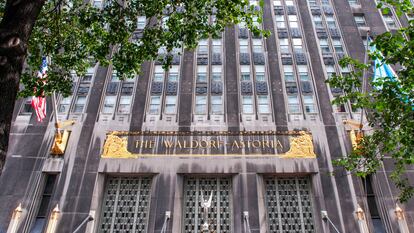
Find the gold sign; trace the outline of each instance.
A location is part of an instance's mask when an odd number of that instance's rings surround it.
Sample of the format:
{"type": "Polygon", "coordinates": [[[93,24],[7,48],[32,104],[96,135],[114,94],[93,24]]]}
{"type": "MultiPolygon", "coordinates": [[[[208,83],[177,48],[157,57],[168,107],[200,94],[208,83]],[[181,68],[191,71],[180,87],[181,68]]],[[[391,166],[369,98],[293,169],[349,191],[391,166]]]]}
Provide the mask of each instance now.
{"type": "Polygon", "coordinates": [[[276,132],[272,131],[260,132],[119,132],[115,131],[107,134],[102,155],[103,158],[136,158],[146,156],[252,156],[279,156],[285,158],[315,158],[312,137],[310,133],[303,131],[290,131],[276,132]]]}

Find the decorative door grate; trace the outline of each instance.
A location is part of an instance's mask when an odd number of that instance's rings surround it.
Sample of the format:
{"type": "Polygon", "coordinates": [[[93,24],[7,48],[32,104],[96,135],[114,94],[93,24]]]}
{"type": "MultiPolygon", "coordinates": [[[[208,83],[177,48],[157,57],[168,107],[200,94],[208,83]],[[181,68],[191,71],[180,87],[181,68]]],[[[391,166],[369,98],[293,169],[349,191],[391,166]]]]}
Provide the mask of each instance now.
{"type": "Polygon", "coordinates": [[[110,177],[105,188],[105,195],[102,210],[102,214],[100,228],[100,233],[142,233],[147,232],[147,224],[149,207],[151,183],[151,178],[147,177],[110,177]]]}
{"type": "Polygon", "coordinates": [[[312,198],[311,195],[310,180],[307,178],[277,178],[273,177],[265,179],[265,188],[268,223],[269,233],[308,233],[315,232],[313,218],[312,198]]]}
{"type": "Polygon", "coordinates": [[[200,178],[186,178],[184,182],[184,192],[183,215],[183,233],[228,233],[232,232],[232,189],[231,178],[200,178]],[[208,209],[207,220],[208,226],[208,230],[206,230],[204,210],[202,206],[203,199],[207,201],[212,193],[212,198],[211,205],[208,209]]]}

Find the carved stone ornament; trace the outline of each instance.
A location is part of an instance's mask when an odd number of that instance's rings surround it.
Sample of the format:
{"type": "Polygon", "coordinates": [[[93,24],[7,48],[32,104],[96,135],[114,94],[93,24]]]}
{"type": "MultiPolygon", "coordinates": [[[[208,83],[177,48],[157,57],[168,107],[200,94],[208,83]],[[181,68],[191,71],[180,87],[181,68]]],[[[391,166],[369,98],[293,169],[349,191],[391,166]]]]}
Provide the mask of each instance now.
{"type": "Polygon", "coordinates": [[[127,150],[127,138],[122,138],[117,135],[116,136],[116,132],[111,132],[113,133],[108,134],[104,145],[103,153],[101,157],[104,158],[135,158],[138,156],[131,153],[127,150]]]}
{"type": "MultiPolygon", "coordinates": [[[[157,154],[143,154],[133,153],[129,152],[127,148],[128,142],[128,138],[124,136],[146,134],[142,132],[137,132],[131,133],[114,131],[107,134],[106,140],[103,149],[102,158],[135,158],[149,156],[157,156],[157,154]]],[[[309,132],[303,131],[295,131],[293,132],[284,132],[284,135],[289,135],[290,141],[290,149],[285,153],[276,155],[282,158],[316,158],[314,151],[312,136],[309,132]]],[[[150,132],[154,135],[159,134],[164,134],[172,135],[176,134],[179,135],[179,133],[171,132],[150,132]]],[[[221,156],[216,154],[212,154],[210,155],[201,155],[204,156],[221,156]]],[[[226,134],[226,132],[219,132],[220,135],[226,134]]],[[[263,154],[264,157],[270,154],[263,154]]],[[[263,132],[266,134],[271,134],[268,132],[263,132]]],[[[176,156],[182,156],[181,154],[176,156]]],[[[196,154],[191,156],[197,156],[196,154]]],[[[248,154],[245,156],[249,156],[248,154]]]]}
{"type": "Polygon", "coordinates": [[[290,149],[286,153],[281,155],[284,158],[314,158],[317,156],[314,152],[313,142],[311,134],[303,131],[301,131],[300,133],[299,131],[299,136],[292,137],[291,135],[290,140],[290,149]]]}

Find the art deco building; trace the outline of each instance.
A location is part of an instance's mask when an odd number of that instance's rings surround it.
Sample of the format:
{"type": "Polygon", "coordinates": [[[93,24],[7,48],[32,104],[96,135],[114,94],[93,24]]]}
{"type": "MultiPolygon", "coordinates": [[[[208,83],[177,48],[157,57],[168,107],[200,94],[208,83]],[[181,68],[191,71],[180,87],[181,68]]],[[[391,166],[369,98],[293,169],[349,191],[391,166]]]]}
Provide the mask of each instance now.
{"type": "MultiPolygon", "coordinates": [[[[120,81],[111,67],[93,66],[84,77],[75,77],[72,96],[58,99],[58,117],[65,132],[61,143],[54,146],[55,135],[53,113],[49,111],[47,120],[38,124],[28,102],[18,99],[15,109],[9,150],[4,170],[0,177],[0,233],[30,233],[45,232],[70,233],[74,231],[92,233],[161,232],[184,233],[215,232],[219,233],[328,232],[355,233],[414,232],[414,201],[397,205],[398,191],[388,178],[394,162],[386,157],[383,169],[365,179],[356,178],[331,162],[344,156],[352,149],[352,124],[343,124],[344,120],[359,121],[361,113],[349,105],[333,106],[330,101],[342,91],[330,87],[324,82],[330,75],[351,71],[338,65],[338,60],[348,55],[363,61],[365,54],[364,45],[368,29],[373,36],[408,24],[408,16],[399,17],[393,12],[383,16],[373,0],[265,0],[263,28],[273,32],[269,38],[254,37],[242,24],[227,28],[221,37],[201,40],[197,49],[175,55],[171,69],[166,73],[159,62],[143,63],[143,73],[136,79],[120,81]],[[61,149],[65,150],[63,155],[58,155],[61,149]],[[53,146],[55,155],[50,153],[53,146]]],[[[137,37],[146,23],[146,17],[138,17],[137,37]]],[[[414,170],[408,170],[408,177],[414,185],[414,170]]],[[[94,1],[98,7],[102,1],[94,1]]]]}

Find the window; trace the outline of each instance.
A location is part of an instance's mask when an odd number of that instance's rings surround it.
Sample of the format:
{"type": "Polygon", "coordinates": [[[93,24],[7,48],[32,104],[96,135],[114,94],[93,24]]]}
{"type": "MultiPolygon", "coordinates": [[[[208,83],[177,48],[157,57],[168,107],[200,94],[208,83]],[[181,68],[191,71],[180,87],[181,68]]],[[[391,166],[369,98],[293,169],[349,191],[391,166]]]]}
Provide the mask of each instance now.
{"type": "Polygon", "coordinates": [[[158,114],[160,113],[160,109],[161,97],[159,96],[152,96],[151,99],[149,110],[149,114],[158,114]]]}
{"type": "Polygon", "coordinates": [[[269,103],[268,96],[266,95],[259,95],[258,98],[258,112],[262,114],[266,114],[270,113],[269,103]]]}
{"type": "Polygon", "coordinates": [[[362,16],[354,16],[354,19],[358,27],[365,27],[366,25],[365,19],[364,16],[360,15],[362,16]]]}
{"type": "Polygon", "coordinates": [[[286,27],[284,17],[283,15],[278,15],[274,16],[276,17],[276,24],[277,28],[284,28],[286,27]]]}
{"type": "Polygon", "coordinates": [[[221,114],[223,113],[222,102],[222,96],[211,96],[211,113],[214,114],[221,114]]]}
{"type": "Polygon", "coordinates": [[[285,81],[289,82],[293,82],[295,81],[294,79],[293,66],[291,65],[284,65],[283,68],[284,73],[284,77],[285,81]]]}
{"type": "Polygon", "coordinates": [[[253,39],[253,52],[256,53],[262,53],[263,51],[263,44],[261,39],[253,39]]]}
{"type": "Polygon", "coordinates": [[[132,97],[133,96],[121,96],[118,108],[118,113],[125,114],[129,114],[130,112],[132,97]]]}
{"type": "MultiPolygon", "coordinates": [[[[31,103],[32,99],[33,98],[29,97],[25,99],[22,105],[20,112],[21,115],[30,115],[32,112],[32,107],[31,103]]],[[[69,103],[70,105],[70,100],[69,103]]]]}
{"type": "Polygon", "coordinates": [[[306,113],[314,113],[316,112],[315,109],[313,96],[303,96],[304,101],[304,105],[306,113]]]}
{"type": "Polygon", "coordinates": [[[214,177],[210,178],[202,177],[186,177],[184,180],[183,210],[182,217],[182,233],[192,233],[207,232],[203,231],[204,213],[201,204],[202,200],[208,200],[211,194],[212,200],[208,213],[208,217],[211,231],[207,231],[212,232],[229,233],[233,232],[232,225],[233,224],[232,187],[231,178],[214,177]]]}
{"type": "Polygon", "coordinates": [[[63,99],[61,100],[58,108],[58,112],[61,113],[68,113],[69,111],[70,106],[72,98],[72,96],[68,96],[68,97],[61,98],[63,99]]]}
{"type": "Polygon", "coordinates": [[[146,24],[146,17],[144,16],[139,16],[137,20],[137,29],[139,30],[143,30],[145,28],[146,24]]]}
{"type": "Polygon", "coordinates": [[[265,76],[265,66],[260,65],[256,65],[258,66],[255,66],[256,77],[256,81],[260,81],[262,82],[266,81],[265,76]]]}
{"type": "Polygon", "coordinates": [[[165,103],[165,113],[168,114],[175,114],[176,110],[177,96],[166,96],[165,103]]]}
{"type": "Polygon", "coordinates": [[[350,71],[349,67],[345,66],[347,67],[341,67],[341,73],[350,73],[350,71]]]}
{"type": "Polygon", "coordinates": [[[240,22],[238,25],[239,29],[243,29],[247,27],[245,23],[246,22],[240,22]]]}
{"type": "Polygon", "coordinates": [[[101,9],[103,5],[103,0],[94,0],[93,2],[93,6],[97,8],[101,9]]]}
{"type": "Polygon", "coordinates": [[[300,108],[298,99],[296,95],[289,95],[288,98],[288,105],[289,113],[300,113],[300,108]]]}
{"type": "Polygon", "coordinates": [[[336,75],[336,73],[335,69],[333,65],[326,65],[325,67],[327,72],[328,78],[332,77],[335,73],[336,75]]]}
{"type": "Polygon", "coordinates": [[[302,39],[298,38],[294,38],[293,41],[293,45],[295,52],[299,53],[302,52],[302,39]]]}
{"type": "Polygon", "coordinates": [[[102,111],[104,113],[113,113],[115,108],[116,102],[116,96],[106,96],[104,101],[104,105],[102,111]]]}
{"type": "Polygon", "coordinates": [[[208,54],[208,40],[204,39],[202,40],[200,40],[198,46],[198,54],[208,54]]]}
{"type": "Polygon", "coordinates": [[[239,52],[242,53],[247,53],[249,52],[248,41],[249,40],[244,39],[240,39],[239,42],[239,52]]]}
{"type": "Polygon", "coordinates": [[[317,6],[317,4],[316,0],[308,0],[309,5],[312,6],[317,6]]]}
{"type": "Polygon", "coordinates": [[[293,0],[286,0],[285,3],[287,6],[294,6],[293,0]]]}
{"type": "Polygon", "coordinates": [[[260,28],[261,27],[261,23],[258,22],[258,17],[254,16],[252,19],[253,23],[253,26],[260,28]]]}
{"type": "Polygon", "coordinates": [[[42,233],[47,222],[47,217],[49,212],[51,208],[50,203],[52,199],[52,195],[55,187],[57,176],[58,175],[52,174],[48,174],[45,178],[43,190],[42,194],[39,201],[40,201],[40,205],[38,210],[37,211],[36,218],[30,233],[42,233]]]}
{"type": "Polygon", "coordinates": [[[306,65],[298,65],[297,67],[298,69],[299,77],[301,81],[309,81],[309,79],[308,70],[306,65]]]}
{"type": "Polygon", "coordinates": [[[75,113],[81,113],[84,111],[84,107],[86,103],[87,97],[89,93],[92,79],[94,72],[94,67],[89,67],[86,73],[83,77],[79,77],[73,72],[71,74],[73,82],[72,91],[74,94],[73,96],[69,96],[65,98],[62,97],[57,105],[58,109],[58,113],[67,113],[71,111],[75,113]],[[74,102],[71,109],[72,99],[74,102]],[[77,82],[81,83],[77,85],[77,82]]]}
{"type": "Polygon", "coordinates": [[[159,46],[158,53],[160,55],[165,55],[167,52],[167,50],[165,46],[161,46],[160,48],[159,46]]]}
{"type": "Polygon", "coordinates": [[[352,6],[354,6],[359,5],[359,1],[357,0],[348,0],[349,4],[352,6]]]}
{"type": "Polygon", "coordinates": [[[397,29],[397,26],[392,16],[393,15],[383,15],[383,18],[389,30],[390,29],[397,29]]]}
{"type": "Polygon", "coordinates": [[[207,100],[207,96],[196,96],[195,102],[195,114],[206,114],[207,100]]]}
{"type": "Polygon", "coordinates": [[[329,47],[328,42],[326,39],[320,39],[319,42],[320,42],[320,46],[322,53],[329,53],[331,52],[329,47]]]}
{"type": "Polygon", "coordinates": [[[168,78],[168,82],[178,82],[178,72],[179,66],[175,65],[173,65],[169,70],[168,78]]]}
{"type": "Polygon", "coordinates": [[[332,41],[333,45],[334,48],[336,53],[342,53],[344,52],[341,41],[336,39],[332,41]]]}
{"type": "Polygon", "coordinates": [[[147,177],[109,177],[106,183],[104,194],[104,199],[102,203],[101,218],[99,226],[100,228],[99,232],[111,233],[122,232],[147,232],[147,227],[151,189],[151,178],[147,177]]]}
{"type": "Polygon", "coordinates": [[[314,15],[313,18],[314,23],[316,28],[323,28],[323,25],[321,16],[318,15],[314,15]]]}
{"type": "Polygon", "coordinates": [[[133,90],[134,86],[134,82],[126,81],[125,80],[122,84],[121,93],[121,95],[132,95],[133,90]]]}
{"type": "Polygon", "coordinates": [[[212,67],[212,81],[221,81],[222,79],[222,66],[214,65],[212,67]]]}
{"type": "Polygon", "coordinates": [[[257,6],[258,6],[258,0],[251,0],[249,1],[250,5],[257,6]]]}
{"type": "Polygon", "coordinates": [[[364,46],[367,51],[369,44],[368,46],[368,42],[366,38],[361,40],[363,41],[363,44],[364,46]]]}
{"type": "Polygon", "coordinates": [[[289,24],[290,28],[298,28],[298,19],[296,15],[288,15],[289,24]]]}
{"type": "Polygon", "coordinates": [[[163,70],[162,66],[158,65],[156,66],[155,67],[155,68],[153,80],[155,82],[162,82],[164,78],[164,68],[163,70]]]}
{"type": "Polygon", "coordinates": [[[222,51],[222,41],[219,39],[215,39],[213,40],[212,41],[212,52],[215,53],[220,53],[221,55],[222,51]]]}
{"type": "Polygon", "coordinates": [[[82,113],[86,102],[86,96],[78,96],[76,100],[73,112],[78,113],[82,113]]]}
{"type": "Polygon", "coordinates": [[[168,25],[169,17],[168,16],[164,16],[162,19],[162,27],[164,30],[168,30],[169,29],[168,25]]]}
{"type": "Polygon", "coordinates": [[[377,204],[376,197],[372,184],[372,178],[369,174],[365,179],[362,180],[366,194],[367,201],[368,207],[373,225],[375,233],[385,233],[386,231],[383,223],[381,217],[377,204]]]}
{"type": "Polygon", "coordinates": [[[268,223],[268,233],[285,232],[315,232],[313,216],[313,206],[311,194],[311,181],[307,178],[281,178],[270,177],[264,179],[265,187],[265,199],[267,211],[268,223]]]}
{"type": "Polygon", "coordinates": [[[326,16],[326,20],[328,28],[336,28],[336,25],[335,20],[333,16],[326,16]]]}
{"type": "Polygon", "coordinates": [[[280,47],[281,53],[289,53],[289,40],[287,38],[283,38],[281,39],[280,40],[280,47]]]}
{"type": "Polygon", "coordinates": [[[254,113],[253,108],[253,100],[252,96],[243,96],[242,99],[242,112],[245,114],[252,114],[254,113]]]}
{"type": "Polygon", "coordinates": [[[200,83],[206,83],[207,81],[207,66],[203,66],[199,65],[197,68],[197,82],[200,83]]]}
{"type": "Polygon", "coordinates": [[[326,5],[329,6],[330,5],[329,0],[321,0],[322,4],[322,5],[326,5]]]}
{"type": "Polygon", "coordinates": [[[274,0],[273,3],[274,6],[282,6],[282,4],[280,0],[274,0]]]}
{"type": "Polygon", "coordinates": [[[241,81],[250,81],[250,66],[246,65],[242,65],[241,67],[240,65],[241,75],[241,81]]]}

